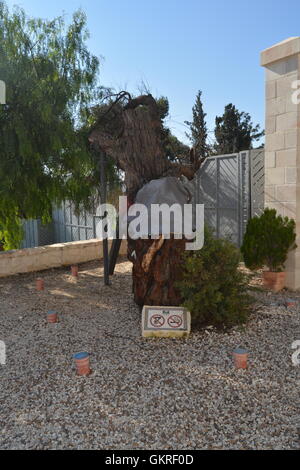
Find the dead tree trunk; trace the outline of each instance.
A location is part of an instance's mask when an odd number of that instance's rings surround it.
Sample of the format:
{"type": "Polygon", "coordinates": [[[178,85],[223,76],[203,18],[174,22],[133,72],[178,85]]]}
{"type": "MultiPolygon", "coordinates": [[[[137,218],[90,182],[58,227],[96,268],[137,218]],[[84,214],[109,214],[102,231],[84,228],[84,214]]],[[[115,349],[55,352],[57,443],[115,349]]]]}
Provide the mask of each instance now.
{"type": "Polygon", "coordinates": [[[163,305],[176,306],[180,304],[180,295],[175,285],[180,278],[182,268],[180,260],[185,246],[185,240],[175,240],[173,239],[165,240],[161,238],[155,241],[142,239],[136,240],[128,240],[128,257],[133,263],[133,290],[135,302],[139,305],[163,305]],[[131,256],[134,251],[137,257],[131,256]]]}
{"type": "MultiPolygon", "coordinates": [[[[102,106],[98,115],[96,124],[90,134],[89,140],[97,148],[105,152],[115,160],[119,168],[125,172],[125,182],[129,199],[133,202],[139,189],[152,180],[168,176],[180,177],[182,175],[191,180],[202,162],[195,159],[195,153],[191,151],[190,162],[183,164],[170,161],[167,157],[163,142],[163,128],[155,99],[150,95],[143,95],[132,100],[128,93],[122,92],[117,96],[116,100],[108,105],[104,110],[102,106]]],[[[180,259],[184,248],[185,240],[165,240],[161,236],[159,240],[146,239],[128,240],[128,257],[133,263],[133,289],[135,301],[140,305],[178,305],[180,301],[180,296],[174,284],[180,277],[180,259]]]]}

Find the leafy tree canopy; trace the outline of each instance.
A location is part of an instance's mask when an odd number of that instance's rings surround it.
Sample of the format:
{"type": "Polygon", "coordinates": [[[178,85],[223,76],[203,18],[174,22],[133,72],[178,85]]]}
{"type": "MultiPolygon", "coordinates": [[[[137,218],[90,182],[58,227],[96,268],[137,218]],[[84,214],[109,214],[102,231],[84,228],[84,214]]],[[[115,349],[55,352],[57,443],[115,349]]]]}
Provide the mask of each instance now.
{"type": "Polygon", "coordinates": [[[189,146],[184,144],[173,134],[164,121],[169,115],[169,102],[167,97],[163,96],[156,99],[161,119],[163,123],[163,136],[162,136],[167,157],[172,161],[185,162],[189,160],[189,154],[190,150],[189,146]]]}
{"type": "Polygon", "coordinates": [[[0,240],[4,238],[6,248],[16,247],[22,237],[21,224],[22,218],[41,218],[45,222],[50,220],[53,203],[58,204],[66,198],[78,203],[87,203],[96,183],[98,171],[94,156],[88,147],[87,133],[92,120],[90,105],[101,96],[102,91],[97,82],[99,60],[88,51],[86,41],[88,37],[85,14],[80,11],[75,12],[71,23],[67,25],[61,16],[51,21],[28,18],[22,9],[17,8],[10,12],[4,2],[0,2],[0,77],[6,84],[7,95],[5,105],[0,105],[0,240]]]}
{"type": "Polygon", "coordinates": [[[259,140],[264,135],[264,131],[261,131],[259,125],[254,125],[251,120],[249,113],[241,112],[232,104],[225,105],[223,116],[216,116],[215,137],[216,140],[215,149],[216,154],[226,154],[238,152],[243,150],[247,150],[253,147],[253,142],[259,140]]]}

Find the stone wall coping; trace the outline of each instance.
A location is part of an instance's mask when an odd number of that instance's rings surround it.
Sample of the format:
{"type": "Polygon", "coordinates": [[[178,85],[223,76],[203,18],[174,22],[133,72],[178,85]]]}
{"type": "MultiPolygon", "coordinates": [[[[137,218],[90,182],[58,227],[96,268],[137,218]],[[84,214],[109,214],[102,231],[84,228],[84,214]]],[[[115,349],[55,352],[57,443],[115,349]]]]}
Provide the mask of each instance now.
{"type": "MultiPolygon", "coordinates": [[[[85,262],[103,258],[103,240],[99,239],[86,240],[73,242],[61,243],[17,250],[13,250],[4,252],[0,252],[0,277],[4,277],[16,274],[50,269],[55,267],[66,266],[85,262]]],[[[120,251],[120,255],[125,255],[127,252],[127,240],[123,239],[121,244],[120,251]]],[[[113,240],[109,239],[109,248],[113,240]]]]}
{"type": "Polygon", "coordinates": [[[261,62],[261,66],[266,66],[272,63],[283,59],[300,53],[300,37],[291,37],[268,48],[262,51],[260,56],[261,62]]]}
{"type": "Polygon", "coordinates": [[[7,257],[9,258],[12,257],[16,258],[17,257],[27,256],[31,254],[34,255],[41,254],[46,251],[48,252],[55,251],[58,249],[78,248],[82,248],[95,245],[103,241],[99,239],[91,239],[89,240],[75,241],[71,242],[59,243],[29,248],[20,249],[4,251],[0,251],[0,259],[7,257]]]}

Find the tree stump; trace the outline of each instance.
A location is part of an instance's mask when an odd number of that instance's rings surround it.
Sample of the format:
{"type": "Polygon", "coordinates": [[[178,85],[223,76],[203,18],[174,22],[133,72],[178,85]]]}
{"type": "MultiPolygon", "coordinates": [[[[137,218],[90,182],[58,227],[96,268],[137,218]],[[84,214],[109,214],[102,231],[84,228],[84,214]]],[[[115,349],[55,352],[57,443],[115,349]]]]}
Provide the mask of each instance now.
{"type": "Polygon", "coordinates": [[[179,240],[158,238],[158,240],[150,240],[140,239],[136,240],[128,239],[128,257],[133,263],[133,272],[132,270],[134,300],[139,306],[148,305],[161,305],[178,306],[181,301],[180,293],[176,287],[176,282],[181,279],[182,267],[181,257],[185,249],[186,240],[183,239],[179,240]]]}

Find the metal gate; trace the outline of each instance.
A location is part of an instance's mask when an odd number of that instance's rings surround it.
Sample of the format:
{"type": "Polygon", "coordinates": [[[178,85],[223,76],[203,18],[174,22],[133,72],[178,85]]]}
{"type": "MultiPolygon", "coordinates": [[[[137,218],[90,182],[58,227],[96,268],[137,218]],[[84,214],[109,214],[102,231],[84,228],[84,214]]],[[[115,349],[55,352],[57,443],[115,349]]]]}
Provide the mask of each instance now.
{"type": "Polygon", "coordinates": [[[30,219],[28,220],[24,220],[23,223],[24,237],[22,242],[20,248],[29,248],[33,247],[46,245],[50,244],[55,243],[54,235],[54,231],[53,222],[43,225],[40,219],[30,219]]]}
{"type": "Polygon", "coordinates": [[[65,201],[61,206],[53,211],[53,221],[55,242],[69,242],[96,238],[96,226],[100,219],[101,218],[91,214],[84,210],[81,211],[80,214],[76,214],[73,205],[69,201],[65,201]]]}
{"type": "Polygon", "coordinates": [[[249,218],[259,212],[263,208],[264,194],[263,196],[264,176],[264,155],[263,150],[259,149],[232,154],[216,156],[207,158],[197,174],[196,183],[196,199],[198,203],[204,204],[205,216],[205,221],[213,230],[217,238],[227,238],[239,246],[241,245],[247,222],[249,218]]]}
{"type": "Polygon", "coordinates": [[[21,248],[26,248],[51,244],[56,243],[60,243],[91,239],[96,238],[96,226],[100,219],[100,217],[83,210],[79,214],[75,214],[74,206],[69,201],[65,201],[61,206],[61,207],[53,209],[52,214],[53,219],[51,223],[44,226],[39,219],[28,220],[23,222],[24,236],[21,246],[21,248]]]}
{"type": "Polygon", "coordinates": [[[251,213],[251,217],[254,217],[255,215],[259,215],[264,206],[264,184],[265,180],[264,163],[264,149],[258,149],[250,151],[250,172],[251,184],[250,191],[251,213]]]}

